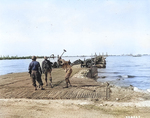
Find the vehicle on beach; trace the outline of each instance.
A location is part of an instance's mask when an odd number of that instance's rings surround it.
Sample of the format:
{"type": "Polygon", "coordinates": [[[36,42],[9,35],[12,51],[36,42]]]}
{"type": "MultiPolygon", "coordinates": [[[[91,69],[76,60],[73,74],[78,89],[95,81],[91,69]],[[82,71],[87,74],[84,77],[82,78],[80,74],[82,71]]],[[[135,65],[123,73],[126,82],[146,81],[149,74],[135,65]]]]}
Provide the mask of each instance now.
{"type": "Polygon", "coordinates": [[[106,60],[104,59],[107,59],[103,56],[96,56],[95,58],[80,60],[80,59],[73,62],[73,65],[77,64],[81,64],[81,67],[84,67],[89,68],[93,66],[96,66],[98,68],[106,68],[106,60]]]}

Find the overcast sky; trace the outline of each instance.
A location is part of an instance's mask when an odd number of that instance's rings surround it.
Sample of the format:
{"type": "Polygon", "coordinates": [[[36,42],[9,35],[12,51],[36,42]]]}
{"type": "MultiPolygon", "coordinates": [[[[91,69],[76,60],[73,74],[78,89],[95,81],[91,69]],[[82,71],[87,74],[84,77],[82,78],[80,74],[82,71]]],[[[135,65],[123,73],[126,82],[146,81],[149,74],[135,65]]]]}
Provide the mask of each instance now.
{"type": "Polygon", "coordinates": [[[0,0],[0,55],[20,56],[37,55],[41,56],[54,54],[57,55],[62,53],[64,48],[68,51],[64,55],[88,55],[96,53],[120,54],[139,54],[137,53],[146,54],[146,53],[150,54],[150,0],[0,0]]]}

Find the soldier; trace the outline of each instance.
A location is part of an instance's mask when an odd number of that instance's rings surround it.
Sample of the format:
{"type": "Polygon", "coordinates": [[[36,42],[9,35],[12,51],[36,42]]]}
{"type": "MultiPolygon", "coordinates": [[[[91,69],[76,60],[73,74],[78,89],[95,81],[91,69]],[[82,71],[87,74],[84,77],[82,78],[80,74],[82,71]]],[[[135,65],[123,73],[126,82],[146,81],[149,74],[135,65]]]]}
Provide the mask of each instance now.
{"type": "Polygon", "coordinates": [[[69,79],[71,74],[72,74],[72,69],[70,64],[69,66],[70,62],[71,61],[66,61],[62,59],[59,59],[59,63],[65,71],[66,73],[65,78],[66,84],[67,85],[63,87],[66,88],[68,88],[68,84],[70,84],[70,86],[72,86],[69,79]]]}
{"type": "Polygon", "coordinates": [[[83,61],[81,60],[80,59],[81,67],[81,68],[85,66],[83,66],[83,61]]]}
{"type": "Polygon", "coordinates": [[[32,83],[35,88],[36,91],[37,89],[36,80],[37,80],[41,88],[41,90],[44,90],[43,85],[43,81],[42,83],[41,76],[42,72],[41,69],[39,62],[36,61],[36,56],[34,56],[32,57],[32,61],[29,65],[29,68],[28,68],[30,75],[32,79],[32,83]]]}
{"type": "Polygon", "coordinates": [[[97,57],[95,57],[94,60],[93,64],[94,63],[95,66],[97,63],[97,57]]]}
{"type": "Polygon", "coordinates": [[[58,67],[57,65],[58,69],[60,66],[59,60],[62,58],[58,56],[60,55],[58,55],[57,63],[58,67]]]}
{"type": "Polygon", "coordinates": [[[48,86],[47,77],[49,73],[49,77],[51,88],[53,88],[52,81],[51,70],[52,72],[52,65],[51,67],[52,61],[51,63],[48,59],[47,61],[47,56],[45,56],[44,59],[45,59],[42,63],[42,70],[45,75],[45,78],[46,86],[48,86]]]}

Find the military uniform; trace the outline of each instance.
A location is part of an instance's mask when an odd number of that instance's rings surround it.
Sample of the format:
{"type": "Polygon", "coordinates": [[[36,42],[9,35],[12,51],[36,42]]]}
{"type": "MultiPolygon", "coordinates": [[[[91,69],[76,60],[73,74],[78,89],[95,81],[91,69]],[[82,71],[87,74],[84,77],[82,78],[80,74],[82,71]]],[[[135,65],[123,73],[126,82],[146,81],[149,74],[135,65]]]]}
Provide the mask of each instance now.
{"type": "Polygon", "coordinates": [[[68,88],[68,84],[70,84],[70,86],[72,86],[69,79],[72,73],[72,69],[70,63],[70,61],[66,61],[62,59],[59,60],[61,65],[62,65],[62,67],[65,71],[66,72],[65,76],[66,86],[63,88],[68,88]]]}
{"type": "Polygon", "coordinates": [[[45,76],[46,87],[48,85],[47,81],[47,77],[49,74],[49,78],[51,87],[53,87],[52,82],[52,78],[51,74],[52,68],[51,64],[52,64],[49,60],[48,61],[46,56],[45,59],[42,63],[42,70],[45,76]]]}
{"type": "Polygon", "coordinates": [[[35,88],[35,90],[37,90],[36,79],[41,87],[41,89],[43,89],[42,85],[43,87],[43,83],[41,79],[41,75],[42,73],[41,68],[39,62],[36,61],[36,57],[34,61],[32,58],[33,61],[29,64],[29,68],[28,68],[30,75],[32,79],[32,84],[35,88]]]}
{"type": "Polygon", "coordinates": [[[72,72],[72,68],[70,68],[66,70],[65,78],[69,78],[72,72]]]}

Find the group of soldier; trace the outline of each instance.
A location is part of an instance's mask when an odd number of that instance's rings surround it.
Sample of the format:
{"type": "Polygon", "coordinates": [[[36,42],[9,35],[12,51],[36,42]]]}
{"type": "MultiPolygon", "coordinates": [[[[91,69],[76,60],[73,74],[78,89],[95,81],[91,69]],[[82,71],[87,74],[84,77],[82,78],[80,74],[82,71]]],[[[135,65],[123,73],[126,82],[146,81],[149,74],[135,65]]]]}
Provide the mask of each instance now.
{"type": "MultiPolygon", "coordinates": [[[[52,62],[49,61],[46,55],[44,58],[44,61],[42,63],[42,70],[40,64],[37,60],[36,62],[36,56],[32,56],[32,61],[29,65],[28,71],[29,69],[30,76],[32,79],[32,85],[34,86],[35,90],[37,90],[37,86],[38,87],[36,83],[36,80],[39,84],[39,88],[40,86],[41,90],[44,90],[43,85],[43,83],[41,77],[42,73],[44,74],[45,78],[45,82],[47,87],[48,85],[47,77],[49,76],[49,79],[51,88],[53,88],[52,81],[52,74],[51,76],[52,68],[52,62]]],[[[58,64],[62,66],[62,67],[65,71],[66,73],[65,78],[66,84],[65,88],[68,88],[68,84],[70,84],[71,87],[71,84],[69,78],[72,72],[72,69],[70,65],[70,61],[66,61],[60,58],[58,60],[58,64]]]]}

